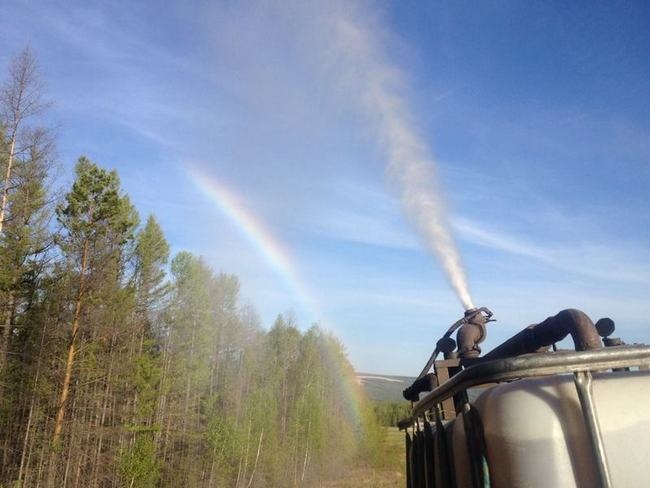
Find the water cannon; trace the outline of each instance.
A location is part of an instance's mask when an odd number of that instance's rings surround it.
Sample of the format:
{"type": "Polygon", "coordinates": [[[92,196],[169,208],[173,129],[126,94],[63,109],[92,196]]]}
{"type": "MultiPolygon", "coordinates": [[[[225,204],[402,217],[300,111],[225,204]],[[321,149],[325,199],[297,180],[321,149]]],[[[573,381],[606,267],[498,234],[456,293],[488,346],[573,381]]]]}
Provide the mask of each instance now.
{"type": "Polygon", "coordinates": [[[476,358],[480,355],[481,351],[479,344],[484,341],[487,335],[486,323],[494,321],[492,312],[486,307],[467,309],[463,318],[463,322],[459,329],[456,337],[456,341],[458,345],[458,354],[461,359],[469,359],[476,358]]]}
{"type": "Polygon", "coordinates": [[[458,357],[462,359],[478,357],[481,351],[478,344],[486,338],[486,324],[495,320],[492,311],[486,307],[475,307],[465,311],[463,317],[453,323],[437,342],[434,350],[421,372],[411,386],[402,391],[404,398],[411,401],[417,401],[420,393],[432,390],[437,384],[437,379],[435,373],[429,373],[438,355],[442,352],[446,358],[458,357]],[[458,329],[456,341],[450,337],[458,329]],[[458,352],[454,351],[458,344],[458,352]]]}

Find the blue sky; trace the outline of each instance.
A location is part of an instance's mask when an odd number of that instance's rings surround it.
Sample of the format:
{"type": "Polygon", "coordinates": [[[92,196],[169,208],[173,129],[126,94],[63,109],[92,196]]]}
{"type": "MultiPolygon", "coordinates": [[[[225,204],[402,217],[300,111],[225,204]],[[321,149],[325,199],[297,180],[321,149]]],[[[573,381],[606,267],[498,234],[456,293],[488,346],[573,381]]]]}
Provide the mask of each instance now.
{"type": "Polygon", "coordinates": [[[365,68],[379,65],[396,80],[395,89],[413,127],[435,157],[437,177],[476,305],[490,306],[499,321],[491,325],[485,351],[524,327],[568,307],[581,308],[593,318],[611,316],[625,341],[650,341],[650,35],[650,4],[643,2],[610,3],[564,2],[444,2],[334,1],[166,2],[10,1],[3,4],[3,18],[12,19],[0,32],[0,70],[28,43],[38,56],[49,96],[55,102],[46,120],[57,128],[62,188],[70,182],[73,163],[80,154],[119,171],[124,186],[142,214],[155,213],[175,251],[185,249],[203,255],[214,268],[240,276],[244,301],[254,304],[267,327],[277,313],[292,310],[303,327],[320,319],[342,339],[357,370],[380,373],[417,374],[439,335],[463,313],[440,268],[400,209],[400,199],[386,174],[386,158],[371,116],[359,105],[365,68]],[[287,249],[318,304],[318,312],[304,308],[278,274],[224,213],[200,192],[188,174],[195,166],[230,188],[287,249]],[[361,41],[335,38],[330,23],[343,19],[365,34],[361,41]],[[370,51],[373,64],[349,63],[370,51]]]}

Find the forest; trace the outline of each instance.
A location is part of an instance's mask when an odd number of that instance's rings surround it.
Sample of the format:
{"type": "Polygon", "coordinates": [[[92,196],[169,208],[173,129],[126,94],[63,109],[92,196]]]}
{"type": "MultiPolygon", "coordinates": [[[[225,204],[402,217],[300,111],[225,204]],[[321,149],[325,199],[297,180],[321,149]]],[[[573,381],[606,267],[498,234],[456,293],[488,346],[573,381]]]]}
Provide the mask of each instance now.
{"type": "Polygon", "coordinates": [[[264,327],[252,306],[241,304],[238,276],[213,271],[201,257],[182,251],[172,256],[162,228],[153,214],[142,218],[120,186],[118,174],[82,155],[75,164],[72,186],[56,191],[59,175],[54,133],[40,123],[48,105],[34,54],[27,49],[14,58],[0,91],[0,164],[2,191],[0,222],[0,486],[5,487],[213,487],[310,486],[338,477],[348,466],[369,465],[379,462],[383,432],[374,407],[364,400],[341,342],[317,325],[300,328],[290,314],[279,315],[271,327],[264,327]]]}

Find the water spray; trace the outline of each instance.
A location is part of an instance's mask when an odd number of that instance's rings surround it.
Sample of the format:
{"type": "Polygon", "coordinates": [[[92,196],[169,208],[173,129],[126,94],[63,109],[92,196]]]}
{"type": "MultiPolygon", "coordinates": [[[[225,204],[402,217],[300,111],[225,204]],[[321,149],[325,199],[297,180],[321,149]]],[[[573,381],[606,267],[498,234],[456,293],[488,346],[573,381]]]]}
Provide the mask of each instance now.
{"type": "Polygon", "coordinates": [[[437,258],[446,278],[465,311],[464,316],[453,324],[437,343],[431,356],[414,384],[403,393],[407,399],[417,398],[420,391],[430,391],[436,382],[435,376],[429,373],[439,353],[443,352],[446,357],[453,354],[457,344],[450,336],[458,330],[458,356],[469,359],[480,354],[479,343],[485,339],[487,323],[492,320],[492,312],[484,307],[476,308],[473,303],[464,267],[453,236],[444,199],[436,173],[435,160],[427,140],[414,122],[405,93],[402,72],[382,55],[383,49],[379,42],[380,37],[363,18],[353,18],[344,14],[329,19],[333,35],[328,36],[327,64],[337,68],[337,84],[343,88],[347,97],[362,110],[381,145],[386,157],[388,178],[396,187],[403,212],[416,230],[425,248],[437,258]]]}
{"type": "Polygon", "coordinates": [[[337,83],[345,89],[345,95],[364,112],[385,152],[388,178],[396,186],[403,211],[418,233],[426,249],[436,256],[447,279],[465,310],[474,309],[464,268],[451,230],[443,197],[435,170],[435,163],[428,142],[413,122],[401,71],[383,56],[383,49],[378,40],[381,36],[362,18],[350,18],[343,15],[330,20],[334,35],[328,37],[328,58],[337,69],[337,83]]]}

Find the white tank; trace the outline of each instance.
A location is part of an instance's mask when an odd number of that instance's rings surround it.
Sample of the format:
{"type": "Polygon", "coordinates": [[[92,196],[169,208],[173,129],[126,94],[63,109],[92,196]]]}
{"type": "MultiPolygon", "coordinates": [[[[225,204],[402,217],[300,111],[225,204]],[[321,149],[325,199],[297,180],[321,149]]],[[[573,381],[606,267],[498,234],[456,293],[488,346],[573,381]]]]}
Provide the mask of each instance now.
{"type": "MultiPolygon", "coordinates": [[[[491,484],[497,488],[525,487],[529,488],[570,487],[590,488],[598,485],[596,468],[572,374],[520,380],[488,388],[475,400],[474,405],[482,419],[491,484]]],[[[594,373],[593,396],[613,486],[618,487],[650,487],[650,371],[594,373]]],[[[458,416],[446,429],[452,445],[457,487],[472,487],[462,416],[458,416]]]]}

